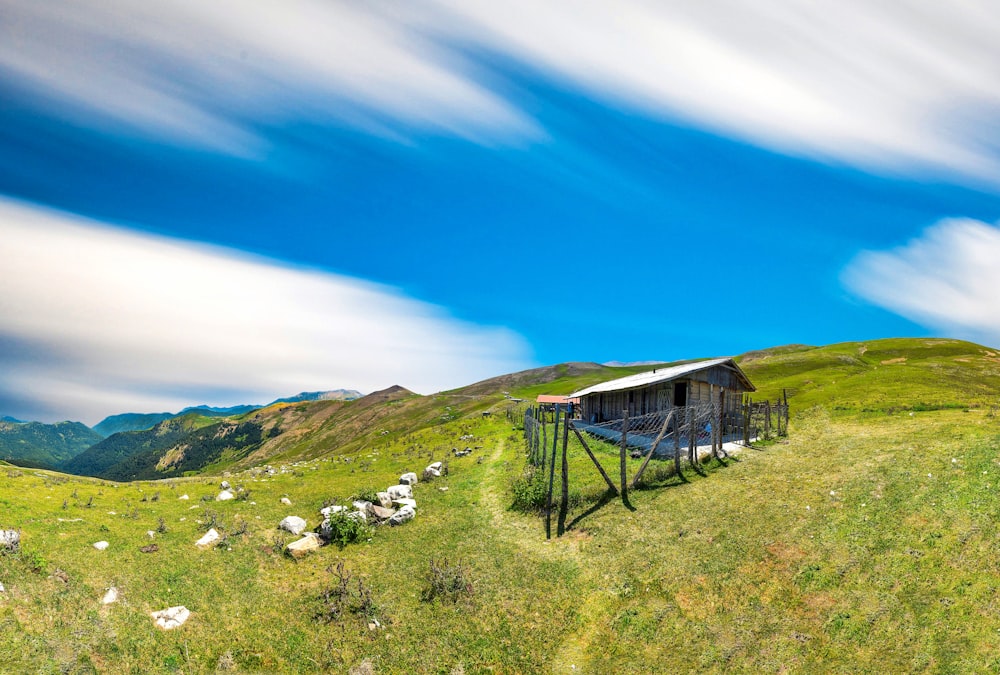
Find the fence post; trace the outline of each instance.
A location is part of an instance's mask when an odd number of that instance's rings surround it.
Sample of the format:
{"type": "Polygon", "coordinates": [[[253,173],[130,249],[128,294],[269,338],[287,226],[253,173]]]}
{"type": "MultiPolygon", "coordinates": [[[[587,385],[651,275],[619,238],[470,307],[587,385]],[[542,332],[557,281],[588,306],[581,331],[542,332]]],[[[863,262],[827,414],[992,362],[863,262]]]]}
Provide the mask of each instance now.
{"type": "Polygon", "coordinates": [[[551,456],[546,505],[546,538],[551,539],[551,510],[552,512],[555,466],[556,454],[558,442],[558,435],[559,417],[558,419],[559,404],[556,404],[555,409],[557,414],[555,418],[554,441],[551,456]]]}
{"type": "Polygon", "coordinates": [[[571,403],[565,413],[565,417],[563,427],[562,462],[561,470],[562,472],[561,498],[560,502],[559,517],[557,523],[557,532],[561,536],[565,530],[566,519],[568,510],[569,484],[569,472],[567,452],[569,435],[570,413],[571,403]]]}
{"type": "Polygon", "coordinates": [[[622,431],[620,453],[620,490],[623,501],[627,503],[627,468],[626,464],[627,442],[627,436],[629,417],[629,413],[627,409],[623,411],[622,431]]]}

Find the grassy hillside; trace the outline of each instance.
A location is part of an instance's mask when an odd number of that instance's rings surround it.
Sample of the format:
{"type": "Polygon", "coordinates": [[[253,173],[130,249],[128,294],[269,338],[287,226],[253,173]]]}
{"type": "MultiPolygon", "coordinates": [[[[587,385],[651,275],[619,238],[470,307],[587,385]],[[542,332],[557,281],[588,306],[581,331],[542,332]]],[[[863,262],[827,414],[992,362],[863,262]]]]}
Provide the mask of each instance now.
{"type": "MultiPolygon", "coordinates": [[[[300,404],[256,412],[302,433],[268,455],[274,473],[233,463],[229,481],[244,488],[245,499],[214,503],[219,478],[198,477],[126,484],[0,467],[0,527],[22,528],[22,553],[0,557],[0,661],[10,672],[209,672],[224,668],[253,672],[379,672],[581,672],[585,673],[710,672],[993,672],[1000,668],[1000,565],[996,549],[1000,516],[1000,421],[993,409],[989,361],[977,362],[974,344],[880,341],[866,346],[782,349],[743,359],[763,394],[796,384],[790,437],[677,476],[656,462],[627,504],[604,493],[602,480],[574,440],[570,445],[571,504],[566,535],[547,542],[538,516],[508,509],[524,463],[523,443],[503,413],[510,404],[492,383],[425,398],[394,390],[360,404],[300,404]],[[417,484],[418,517],[402,527],[376,529],[369,540],[342,549],[330,546],[298,562],[276,551],[293,537],[275,529],[281,518],[295,513],[317,526],[321,505],[389,484],[435,459],[448,461],[448,476],[417,484]],[[155,628],[147,613],[180,603],[193,611],[187,625],[166,633],[155,628]],[[428,600],[432,563],[458,581],[453,595],[428,600]],[[224,546],[202,552],[192,545],[211,521],[229,537],[224,546]],[[99,600],[111,584],[122,590],[122,601],[103,607],[99,600]],[[982,367],[986,387],[967,389],[975,367],[982,367]],[[338,591],[338,565],[350,579],[347,592],[338,591]],[[338,420],[348,440],[331,449],[338,420]],[[451,447],[473,447],[470,457],[453,458],[451,447]],[[90,546],[100,539],[111,543],[105,552],[90,546]],[[913,360],[920,368],[890,370],[913,360]]],[[[624,373],[566,366],[539,373],[543,386],[527,375],[502,384],[513,396],[526,396],[541,385],[556,393],[624,373]]],[[[594,443],[607,470],[618,467],[613,449],[594,443]]]]}
{"type": "Polygon", "coordinates": [[[739,359],[740,365],[758,386],[760,398],[776,398],[784,388],[795,407],[800,410],[821,404],[834,411],[891,413],[900,411],[995,406],[1000,388],[1000,352],[968,342],[939,339],[888,339],[875,341],[842,343],[824,347],[790,346],[750,353],[739,359]]]}
{"type": "Polygon", "coordinates": [[[17,463],[34,466],[55,466],[74,457],[101,439],[100,435],[79,422],[60,422],[53,424],[45,424],[37,422],[20,423],[0,422],[0,458],[17,463]]]}

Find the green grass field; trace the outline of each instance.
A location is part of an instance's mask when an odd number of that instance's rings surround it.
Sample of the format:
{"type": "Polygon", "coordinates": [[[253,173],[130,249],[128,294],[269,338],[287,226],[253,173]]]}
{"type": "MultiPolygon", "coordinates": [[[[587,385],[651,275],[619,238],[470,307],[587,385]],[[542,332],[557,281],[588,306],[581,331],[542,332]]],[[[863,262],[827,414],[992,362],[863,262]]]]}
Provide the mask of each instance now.
{"type": "MultiPolygon", "coordinates": [[[[280,473],[234,472],[227,480],[251,492],[245,501],[202,502],[218,492],[218,476],[123,484],[0,466],[0,527],[22,528],[22,553],[0,556],[0,672],[350,672],[406,673],[947,672],[1000,671],[1000,548],[996,523],[1000,512],[1000,422],[991,356],[966,343],[877,342],[805,350],[782,350],[746,358],[743,364],[765,396],[788,388],[794,410],[789,436],[679,476],[655,462],[647,484],[629,494],[630,508],[605,493],[602,480],[575,442],[570,444],[571,507],[567,534],[546,542],[542,518],[510,509],[513,485],[524,469],[524,442],[502,413],[507,404],[498,393],[447,413],[453,399],[440,397],[436,423],[411,432],[377,433],[342,454],[272,464],[280,473]],[[376,528],[369,541],[324,549],[297,562],[279,551],[293,536],[275,530],[282,517],[295,513],[316,526],[323,501],[383,487],[464,445],[483,446],[468,457],[449,460],[449,475],[417,486],[418,517],[400,528],[376,528]],[[452,598],[425,600],[431,563],[444,563],[472,585],[452,598]],[[319,596],[335,586],[338,563],[369,596],[347,598],[335,618],[319,596]],[[148,613],[181,603],[193,612],[185,626],[166,633],[154,627],[148,613]],[[222,547],[202,552],[192,545],[212,519],[231,539],[222,547]],[[123,592],[120,602],[102,607],[101,597],[112,584],[123,592]],[[105,552],[91,547],[99,539],[111,543],[105,552]]],[[[611,447],[597,451],[612,476],[618,460],[611,447]]],[[[572,375],[547,390],[572,389],[572,375]]]]}

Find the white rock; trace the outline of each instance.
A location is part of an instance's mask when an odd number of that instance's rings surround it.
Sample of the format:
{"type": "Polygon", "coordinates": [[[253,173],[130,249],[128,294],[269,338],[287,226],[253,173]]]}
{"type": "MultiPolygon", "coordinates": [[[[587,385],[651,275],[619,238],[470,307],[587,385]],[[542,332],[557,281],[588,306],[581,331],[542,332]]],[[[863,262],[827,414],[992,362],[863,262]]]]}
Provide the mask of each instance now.
{"type": "Polygon", "coordinates": [[[393,501],[393,504],[402,507],[409,507],[416,510],[417,506],[416,500],[412,499],[401,498],[393,501]]]}
{"type": "Polygon", "coordinates": [[[429,467],[424,470],[424,479],[435,477],[440,477],[441,473],[439,469],[429,467]]]}
{"type": "Polygon", "coordinates": [[[186,494],[182,495],[177,499],[182,500],[188,500],[189,498],[190,497],[186,494]]]}
{"type": "Polygon", "coordinates": [[[148,530],[146,533],[149,538],[151,539],[155,538],[155,532],[151,530],[148,530]]]}
{"type": "Polygon", "coordinates": [[[229,490],[231,487],[230,482],[223,480],[220,485],[220,489],[225,490],[229,490]]]}
{"type": "Polygon", "coordinates": [[[281,521],[278,528],[285,530],[295,535],[299,535],[307,526],[307,521],[301,517],[295,516],[288,516],[281,521]]]}
{"type": "Polygon", "coordinates": [[[427,468],[428,469],[432,469],[440,471],[441,470],[443,465],[442,462],[439,461],[431,463],[427,468]]]}
{"type": "Polygon", "coordinates": [[[282,497],[279,502],[284,505],[292,505],[292,503],[290,499],[286,497],[282,497]]]}
{"type": "Polygon", "coordinates": [[[363,511],[354,511],[346,513],[346,517],[350,518],[354,520],[359,520],[362,522],[367,522],[367,513],[363,511]]]}
{"type": "Polygon", "coordinates": [[[93,547],[98,550],[104,550],[108,548],[110,542],[104,541],[100,541],[93,544],[93,547]]]}
{"type": "Polygon", "coordinates": [[[20,542],[20,532],[16,530],[0,530],[0,549],[6,549],[17,552],[20,542]]]}
{"type": "Polygon", "coordinates": [[[371,502],[364,500],[355,500],[353,503],[354,508],[358,511],[369,513],[372,506],[371,502]]]}
{"type": "Polygon", "coordinates": [[[391,526],[398,526],[414,518],[415,514],[415,511],[412,507],[404,506],[391,516],[388,521],[391,526]]]}
{"type": "Polygon", "coordinates": [[[206,548],[212,545],[220,539],[219,533],[213,528],[212,528],[201,538],[194,544],[200,548],[206,548]]]}
{"type": "Polygon", "coordinates": [[[227,490],[224,490],[218,494],[215,499],[217,501],[225,501],[235,499],[235,495],[231,491],[227,490]]]}
{"type": "Polygon", "coordinates": [[[101,602],[105,605],[115,603],[119,598],[119,590],[115,587],[110,587],[107,591],[103,597],[101,602]]]}
{"type": "Polygon", "coordinates": [[[390,486],[386,491],[391,500],[394,500],[402,498],[413,498],[412,488],[408,485],[396,485],[394,486],[390,486]]]}
{"type": "Polygon", "coordinates": [[[290,543],[286,548],[287,552],[292,556],[296,558],[301,558],[313,551],[317,550],[321,547],[322,543],[318,535],[314,533],[307,533],[303,538],[290,543]]]}
{"type": "Polygon", "coordinates": [[[346,507],[339,505],[332,505],[320,509],[320,513],[325,517],[323,518],[329,518],[331,514],[346,511],[346,507]]]}
{"type": "Polygon", "coordinates": [[[161,629],[168,630],[176,628],[184,624],[188,619],[190,615],[190,611],[184,606],[178,606],[150,613],[156,624],[161,629]]]}
{"type": "Polygon", "coordinates": [[[0,593],[6,592],[5,591],[5,589],[2,583],[0,583],[0,593]]]}
{"type": "Polygon", "coordinates": [[[384,508],[391,508],[392,502],[390,497],[387,492],[378,492],[377,495],[380,505],[384,508]]]}
{"type": "Polygon", "coordinates": [[[416,473],[412,472],[408,472],[401,475],[399,481],[400,484],[407,485],[413,485],[417,483],[418,479],[416,473]]]}

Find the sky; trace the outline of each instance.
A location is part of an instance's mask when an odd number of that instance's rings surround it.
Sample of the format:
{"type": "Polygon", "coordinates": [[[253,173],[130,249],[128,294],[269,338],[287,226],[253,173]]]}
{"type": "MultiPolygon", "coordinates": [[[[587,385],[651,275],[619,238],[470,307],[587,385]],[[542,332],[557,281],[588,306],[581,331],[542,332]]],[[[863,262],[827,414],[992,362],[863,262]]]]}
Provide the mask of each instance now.
{"type": "Polygon", "coordinates": [[[819,344],[902,336],[946,336],[1000,346],[1000,64],[1000,16],[988,1],[871,3],[858,0],[548,1],[337,2],[332,0],[71,0],[0,0],[0,415],[43,421],[74,419],[90,424],[120,412],[176,411],[188,405],[261,403],[302,391],[349,388],[367,392],[397,384],[428,394],[520,369],[568,361],[623,362],[721,356],[790,343],[819,344]]]}

